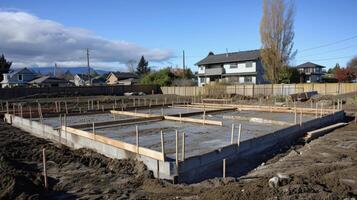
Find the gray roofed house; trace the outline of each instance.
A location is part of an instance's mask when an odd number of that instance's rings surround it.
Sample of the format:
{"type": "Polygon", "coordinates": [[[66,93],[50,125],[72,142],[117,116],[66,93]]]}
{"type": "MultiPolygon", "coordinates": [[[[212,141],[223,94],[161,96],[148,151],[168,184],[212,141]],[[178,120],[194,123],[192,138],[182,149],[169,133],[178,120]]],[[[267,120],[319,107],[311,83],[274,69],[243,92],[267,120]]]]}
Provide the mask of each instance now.
{"type": "Polygon", "coordinates": [[[1,81],[2,87],[2,88],[9,87],[26,86],[27,83],[37,77],[37,74],[26,68],[23,68],[19,69],[12,70],[8,73],[4,73],[3,76],[3,80],[1,81]]]}
{"type": "Polygon", "coordinates": [[[305,82],[309,83],[316,82],[322,82],[322,76],[325,74],[323,70],[322,69],[326,67],[321,65],[319,65],[311,62],[307,62],[296,66],[296,67],[300,74],[300,82],[305,82]]]}
{"type": "Polygon", "coordinates": [[[261,84],[268,82],[263,79],[264,71],[260,57],[260,50],[248,50],[250,51],[229,52],[231,53],[215,54],[211,53],[203,59],[196,63],[199,69],[197,74],[198,78],[198,85],[201,86],[208,84],[212,82],[225,82],[234,84],[245,83],[261,84]]]}
{"type": "Polygon", "coordinates": [[[71,86],[71,83],[65,79],[55,77],[51,76],[42,76],[42,77],[35,79],[27,83],[33,87],[64,87],[71,86]]]}

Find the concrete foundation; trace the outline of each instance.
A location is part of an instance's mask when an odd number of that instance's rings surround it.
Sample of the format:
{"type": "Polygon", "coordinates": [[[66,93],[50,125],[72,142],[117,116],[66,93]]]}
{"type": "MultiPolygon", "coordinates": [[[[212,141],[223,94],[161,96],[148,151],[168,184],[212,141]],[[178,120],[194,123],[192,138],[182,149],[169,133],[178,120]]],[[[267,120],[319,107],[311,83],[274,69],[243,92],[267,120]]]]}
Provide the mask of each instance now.
{"type": "MultiPolygon", "coordinates": [[[[255,116],[262,113],[231,111],[227,111],[222,113],[207,115],[207,119],[219,120],[223,121],[224,126],[203,125],[187,123],[174,122],[165,120],[164,121],[145,123],[140,123],[139,129],[140,137],[140,146],[148,148],[159,152],[161,147],[160,140],[160,130],[165,131],[165,148],[166,158],[163,160],[158,160],[122,149],[78,135],[71,133],[65,130],[60,130],[54,129],[60,125],[59,118],[44,119],[44,125],[38,121],[34,121],[9,114],[5,114],[5,120],[13,125],[36,136],[56,141],[73,148],[90,148],[109,157],[118,159],[129,158],[133,158],[142,161],[147,165],[148,169],[153,171],[155,177],[172,180],[178,178],[179,182],[191,183],[213,177],[222,176],[222,159],[226,159],[231,163],[241,160],[248,159],[282,145],[289,145],[307,132],[329,125],[340,122],[344,119],[344,112],[340,111],[315,119],[311,116],[304,116],[302,123],[290,126],[284,125],[278,125],[270,126],[266,124],[253,123],[243,120],[225,119],[224,116],[232,115],[255,116]],[[177,128],[180,133],[186,132],[186,155],[185,160],[181,160],[181,142],[179,146],[179,165],[176,167],[175,158],[175,139],[174,132],[177,128]],[[237,132],[238,124],[243,124],[241,141],[238,147],[237,143],[237,132]],[[236,124],[235,129],[234,144],[231,144],[231,123],[236,124]]],[[[107,137],[112,138],[125,142],[135,144],[135,125],[125,125],[112,127],[96,129],[96,133],[107,137]]],[[[104,114],[96,119],[94,115],[89,119],[85,117],[81,118],[77,116],[70,120],[69,125],[86,122],[98,121],[104,121],[108,118],[114,119],[113,115],[109,114],[104,114]]],[[[294,114],[263,113],[265,119],[278,120],[294,121],[294,114]]],[[[185,112],[179,109],[172,109],[166,111],[174,114],[178,112],[185,112]]],[[[149,110],[154,113],[159,114],[162,110],[149,110]]],[[[131,118],[128,116],[122,117],[117,115],[117,119],[131,118]]],[[[144,110],[143,113],[147,113],[148,110],[144,110]]],[[[201,118],[198,114],[195,118],[201,118]]],[[[179,136],[181,141],[181,133],[179,136]]]]}

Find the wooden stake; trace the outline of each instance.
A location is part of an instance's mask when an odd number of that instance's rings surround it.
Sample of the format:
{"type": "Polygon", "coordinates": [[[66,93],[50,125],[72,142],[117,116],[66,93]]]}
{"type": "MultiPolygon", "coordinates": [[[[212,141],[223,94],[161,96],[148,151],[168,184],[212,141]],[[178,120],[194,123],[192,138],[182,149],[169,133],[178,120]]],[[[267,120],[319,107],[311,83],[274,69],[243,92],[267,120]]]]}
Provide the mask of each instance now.
{"type": "Polygon", "coordinates": [[[164,116],[164,110],[162,106],[161,111],[161,115],[164,116]]]}
{"type": "Polygon", "coordinates": [[[161,160],[165,161],[165,152],[164,139],[164,135],[162,130],[160,131],[161,139],[161,150],[163,157],[163,159],[161,160]]]}
{"type": "Polygon", "coordinates": [[[203,117],[203,125],[205,125],[206,111],[204,108],[203,117]]]}
{"type": "Polygon", "coordinates": [[[43,171],[44,181],[45,189],[49,188],[48,187],[47,176],[46,163],[46,159],[45,148],[42,149],[43,165],[43,171]]]}
{"type": "Polygon", "coordinates": [[[176,149],[175,160],[176,166],[178,169],[178,162],[179,164],[178,155],[179,148],[178,145],[179,145],[178,142],[178,131],[176,128],[175,132],[175,136],[176,146],[175,151],[176,149]]]}
{"type": "Polygon", "coordinates": [[[182,135],[182,161],[186,160],[185,159],[185,132],[183,132],[182,135]]]}
{"type": "Polygon", "coordinates": [[[223,178],[226,178],[226,159],[223,159],[223,178]]]}
{"type": "Polygon", "coordinates": [[[232,124],[231,133],[231,144],[233,144],[234,140],[234,123],[232,124]]]}
{"type": "Polygon", "coordinates": [[[138,125],[136,125],[136,140],[137,154],[139,154],[139,134],[138,125]]]}
{"type": "Polygon", "coordinates": [[[237,143],[238,147],[240,146],[241,134],[242,128],[242,124],[239,124],[238,135],[238,139],[237,143]]]}
{"type": "Polygon", "coordinates": [[[294,115],[294,124],[297,124],[297,111],[295,106],[294,115]]]}
{"type": "Polygon", "coordinates": [[[182,117],[181,112],[179,113],[180,123],[182,123],[182,117]]]}
{"type": "Polygon", "coordinates": [[[65,111],[67,115],[68,113],[67,101],[65,101],[65,111]]]}
{"type": "Polygon", "coordinates": [[[95,136],[95,122],[93,122],[92,125],[92,131],[94,138],[95,136]]]}
{"type": "Polygon", "coordinates": [[[300,127],[302,124],[302,119],[303,113],[302,115],[302,110],[300,110],[300,127]]]}
{"type": "Polygon", "coordinates": [[[318,103],[316,101],[315,114],[315,118],[319,117],[318,116],[318,103]]]}
{"type": "Polygon", "coordinates": [[[323,103],[321,103],[320,114],[320,119],[323,115],[323,103]]]}

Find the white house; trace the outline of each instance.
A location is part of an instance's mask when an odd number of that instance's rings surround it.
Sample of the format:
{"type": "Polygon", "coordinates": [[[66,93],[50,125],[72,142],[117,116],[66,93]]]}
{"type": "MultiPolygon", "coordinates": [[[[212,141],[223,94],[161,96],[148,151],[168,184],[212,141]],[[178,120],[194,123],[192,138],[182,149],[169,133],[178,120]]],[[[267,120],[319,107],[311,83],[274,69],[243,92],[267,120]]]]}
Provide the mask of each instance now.
{"type": "Polygon", "coordinates": [[[1,82],[2,88],[11,87],[24,86],[29,82],[37,78],[37,75],[33,72],[30,70],[26,68],[20,68],[22,69],[17,69],[12,71],[8,73],[4,73],[3,75],[3,79],[1,82]]]}
{"type": "Polygon", "coordinates": [[[88,75],[84,74],[76,74],[74,75],[74,79],[73,81],[75,86],[84,86],[89,85],[89,79],[88,75]]]}
{"type": "Polygon", "coordinates": [[[260,57],[260,50],[252,50],[250,51],[244,51],[228,53],[220,54],[214,54],[210,51],[209,55],[197,63],[198,69],[197,78],[198,76],[198,85],[201,86],[208,84],[212,82],[225,82],[235,84],[246,83],[259,84],[266,83],[263,77],[264,75],[264,71],[260,57]]]}

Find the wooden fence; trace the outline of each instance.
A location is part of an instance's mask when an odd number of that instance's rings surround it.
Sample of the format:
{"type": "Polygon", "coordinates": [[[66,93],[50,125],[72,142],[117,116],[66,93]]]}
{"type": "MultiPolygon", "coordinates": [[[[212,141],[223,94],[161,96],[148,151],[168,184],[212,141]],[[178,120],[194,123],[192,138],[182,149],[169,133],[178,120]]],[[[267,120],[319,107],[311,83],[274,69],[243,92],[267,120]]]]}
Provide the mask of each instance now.
{"type": "Polygon", "coordinates": [[[357,93],[357,83],[313,83],[309,84],[269,84],[257,85],[251,84],[229,85],[210,85],[202,87],[161,87],[162,94],[176,94],[182,96],[194,96],[207,95],[209,96],[231,94],[237,94],[247,96],[257,96],[261,95],[268,96],[279,95],[286,96],[292,94],[311,91],[316,91],[320,94],[327,95],[334,95],[355,92],[357,93]]]}
{"type": "Polygon", "coordinates": [[[153,91],[156,94],[161,92],[159,85],[119,85],[117,86],[93,86],[71,87],[61,87],[39,88],[20,88],[22,87],[14,88],[0,88],[0,99],[8,99],[20,97],[40,94],[47,95],[55,95],[78,96],[101,95],[122,95],[126,92],[143,92],[150,95],[153,91]]]}

